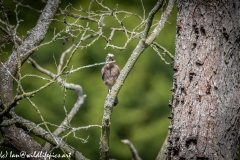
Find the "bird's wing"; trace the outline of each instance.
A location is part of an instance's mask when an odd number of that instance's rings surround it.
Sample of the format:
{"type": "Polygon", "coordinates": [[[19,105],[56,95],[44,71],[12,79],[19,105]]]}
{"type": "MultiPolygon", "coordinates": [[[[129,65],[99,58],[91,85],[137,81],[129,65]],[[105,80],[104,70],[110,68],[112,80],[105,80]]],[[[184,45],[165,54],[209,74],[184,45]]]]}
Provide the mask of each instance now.
{"type": "Polygon", "coordinates": [[[119,67],[115,64],[114,66],[114,70],[116,79],[117,79],[120,73],[120,71],[119,67]]]}
{"type": "Polygon", "coordinates": [[[102,79],[103,81],[104,79],[105,67],[106,66],[104,66],[101,71],[102,79]]]}

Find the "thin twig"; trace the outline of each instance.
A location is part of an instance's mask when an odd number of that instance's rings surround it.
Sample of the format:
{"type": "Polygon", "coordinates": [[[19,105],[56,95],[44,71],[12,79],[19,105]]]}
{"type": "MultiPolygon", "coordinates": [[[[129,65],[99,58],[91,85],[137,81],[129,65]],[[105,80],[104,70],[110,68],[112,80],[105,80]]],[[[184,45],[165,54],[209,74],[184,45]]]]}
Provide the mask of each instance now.
{"type": "Polygon", "coordinates": [[[21,58],[21,63],[25,62],[28,58],[42,41],[43,40],[52,20],[55,13],[60,3],[60,0],[55,0],[53,1],[48,1],[39,18],[35,26],[32,30],[28,32],[28,36],[26,38],[20,46],[18,46],[16,50],[13,50],[13,52],[9,57],[5,63],[5,67],[6,65],[12,75],[15,75],[17,71],[17,67],[18,63],[17,54],[20,54],[21,58]]]}
{"type": "Polygon", "coordinates": [[[19,2],[15,0],[12,1],[19,4],[18,5],[23,7],[26,8],[27,8],[36,12],[41,13],[42,11],[43,10],[38,10],[28,5],[25,5],[20,2],[19,2]]]}
{"type": "Polygon", "coordinates": [[[116,62],[117,61],[111,61],[109,62],[105,62],[97,63],[85,66],[74,69],[63,73],[67,74],[71,74],[82,69],[88,68],[100,65],[103,65],[116,62]]]}
{"type": "MultiPolygon", "coordinates": [[[[73,107],[69,113],[67,114],[65,118],[60,125],[53,133],[53,135],[57,136],[62,133],[66,130],[66,126],[68,126],[72,119],[78,111],[79,109],[82,105],[86,96],[86,95],[83,94],[82,88],[80,85],[72,84],[68,83],[61,78],[62,77],[55,78],[57,75],[47,70],[42,67],[35,61],[31,58],[29,58],[29,62],[38,70],[43,73],[51,77],[52,78],[54,78],[57,83],[61,84],[64,88],[68,89],[75,90],[78,95],[77,101],[75,103],[73,107]]],[[[51,147],[50,143],[46,143],[44,147],[45,150],[48,151],[49,151],[51,147]]],[[[61,75],[61,72],[60,73],[61,75]]]]}
{"type": "Polygon", "coordinates": [[[164,52],[162,53],[166,53],[173,61],[174,59],[174,57],[167,49],[160,45],[155,42],[154,42],[151,44],[162,50],[164,52]]]}
{"type": "Polygon", "coordinates": [[[142,160],[138,154],[138,153],[134,146],[131,142],[132,141],[130,141],[127,139],[123,140],[121,140],[121,142],[127,145],[129,146],[127,147],[129,147],[134,159],[135,160],[142,160]]]}
{"type": "MultiPolygon", "coordinates": [[[[171,55],[170,52],[168,52],[166,49],[159,45],[159,49],[160,47],[164,49],[165,50],[162,50],[166,52],[160,53],[160,50],[159,52],[158,47],[152,44],[150,46],[152,47],[155,52],[156,50],[156,52],[164,63],[168,65],[172,63],[173,62],[169,63],[164,59],[166,58],[163,58],[162,54],[165,54],[167,52],[169,53],[166,54],[170,55],[171,55]]],[[[171,56],[170,58],[172,58],[171,56]]],[[[174,58],[173,57],[173,59],[174,59],[174,58]]]]}

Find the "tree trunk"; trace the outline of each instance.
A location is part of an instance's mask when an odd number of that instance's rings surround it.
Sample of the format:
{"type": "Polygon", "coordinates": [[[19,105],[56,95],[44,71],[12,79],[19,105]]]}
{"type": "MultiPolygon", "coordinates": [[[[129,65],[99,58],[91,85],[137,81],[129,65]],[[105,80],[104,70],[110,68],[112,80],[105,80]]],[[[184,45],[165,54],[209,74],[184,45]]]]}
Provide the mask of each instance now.
{"type": "Polygon", "coordinates": [[[240,113],[240,78],[240,61],[239,63],[240,55],[240,3],[238,0],[206,1],[182,1],[178,0],[178,8],[176,46],[176,54],[174,68],[175,73],[174,75],[173,98],[171,103],[169,104],[172,108],[172,121],[169,127],[168,154],[168,159],[238,159],[239,135],[240,121],[239,123],[240,113]]]}

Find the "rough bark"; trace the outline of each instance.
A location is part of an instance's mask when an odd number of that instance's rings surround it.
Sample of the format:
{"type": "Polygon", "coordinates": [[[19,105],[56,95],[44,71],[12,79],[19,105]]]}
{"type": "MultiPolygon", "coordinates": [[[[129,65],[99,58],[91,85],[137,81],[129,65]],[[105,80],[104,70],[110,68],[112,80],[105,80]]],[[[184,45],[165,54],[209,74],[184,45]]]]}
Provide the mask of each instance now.
{"type": "Polygon", "coordinates": [[[204,1],[191,1],[187,0],[183,1],[178,0],[178,7],[176,49],[176,54],[174,67],[174,71],[173,98],[170,107],[172,107],[172,121],[169,127],[168,154],[168,159],[237,159],[238,157],[240,119],[240,103],[239,99],[240,95],[239,89],[240,65],[239,61],[240,47],[240,23],[239,19],[240,15],[240,3],[238,0],[204,1]]]}

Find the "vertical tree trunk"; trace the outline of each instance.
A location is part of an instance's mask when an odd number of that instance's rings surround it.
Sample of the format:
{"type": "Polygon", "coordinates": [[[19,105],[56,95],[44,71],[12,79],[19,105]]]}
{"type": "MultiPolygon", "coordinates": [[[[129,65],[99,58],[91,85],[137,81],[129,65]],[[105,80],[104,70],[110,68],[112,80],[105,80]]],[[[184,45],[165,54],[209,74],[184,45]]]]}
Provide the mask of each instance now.
{"type": "Polygon", "coordinates": [[[240,118],[240,58],[240,3],[238,0],[204,1],[198,1],[178,0],[178,13],[177,22],[178,20],[176,43],[176,54],[174,68],[175,73],[174,75],[173,98],[170,105],[172,108],[172,117],[171,126],[169,126],[168,153],[169,159],[237,159],[238,157],[240,118]]]}

